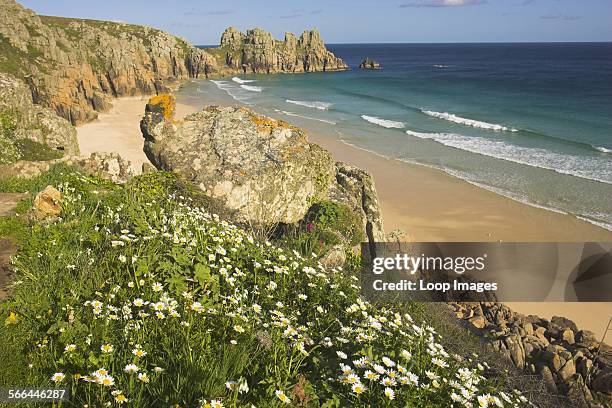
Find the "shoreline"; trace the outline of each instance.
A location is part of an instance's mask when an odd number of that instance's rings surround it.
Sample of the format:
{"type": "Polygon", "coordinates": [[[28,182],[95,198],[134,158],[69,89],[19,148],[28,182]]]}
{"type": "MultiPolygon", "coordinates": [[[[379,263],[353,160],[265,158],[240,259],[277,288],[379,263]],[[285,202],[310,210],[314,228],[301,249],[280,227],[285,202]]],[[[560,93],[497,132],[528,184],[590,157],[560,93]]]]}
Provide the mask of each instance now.
{"type": "MultiPolygon", "coordinates": [[[[534,207],[479,187],[434,168],[384,157],[344,143],[335,136],[300,125],[306,131],[309,140],[328,150],[336,161],[343,161],[364,169],[372,175],[376,185],[386,233],[400,228],[407,233],[404,239],[420,242],[454,241],[492,242],[501,241],[534,242],[612,241],[612,232],[596,226],[572,216],[534,207]]],[[[143,141],[139,126],[148,96],[115,99],[110,111],[99,116],[97,120],[78,127],[77,132],[82,154],[89,155],[92,151],[118,152],[136,167],[148,161],[142,149],[143,141]]],[[[612,303],[506,303],[517,312],[551,318],[554,314],[574,319],[579,327],[596,333],[600,339],[608,319],[612,316],[612,303]]],[[[185,97],[177,96],[177,118],[196,111],[207,105],[241,105],[221,98],[185,97]]]]}

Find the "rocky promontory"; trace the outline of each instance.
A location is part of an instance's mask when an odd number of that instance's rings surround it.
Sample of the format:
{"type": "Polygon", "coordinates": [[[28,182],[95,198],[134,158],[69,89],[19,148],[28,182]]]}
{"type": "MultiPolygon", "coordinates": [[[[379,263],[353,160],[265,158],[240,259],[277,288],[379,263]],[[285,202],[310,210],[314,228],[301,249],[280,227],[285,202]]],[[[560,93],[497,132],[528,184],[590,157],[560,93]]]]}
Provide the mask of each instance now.
{"type": "Polygon", "coordinates": [[[233,27],[228,27],[221,37],[220,48],[207,50],[216,56],[218,65],[224,65],[244,73],[274,73],[287,72],[291,73],[325,71],[335,71],[349,69],[346,64],[327,49],[317,30],[305,31],[298,38],[292,33],[285,33],[284,41],[274,39],[271,34],[259,28],[247,30],[246,34],[241,33],[233,27]]]}
{"type": "Polygon", "coordinates": [[[380,63],[374,60],[367,58],[366,58],[359,64],[359,69],[379,70],[381,67],[380,63]]]}
{"type": "Polygon", "coordinates": [[[29,85],[34,102],[52,109],[75,125],[90,121],[97,117],[97,113],[108,110],[114,97],[164,93],[184,79],[226,75],[245,72],[308,72],[347,69],[346,64],[327,50],[317,31],[305,31],[298,40],[293,34],[287,34],[284,42],[274,40],[270,34],[260,29],[249,30],[245,36],[231,28],[223,34],[220,47],[213,49],[199,49],[186,40],[150,27],[116,22],[46,16],[40,16],[12,0],[0,0],[0,70],[24,81],[29,85]]]}
{"type": "Polygon", "coordinates": [[[176,172],[194,184],[208,196],[219,201],[234,214],[234,221],[251,224],[291,224],[302,220],[314,203],[329,199],[347,206],[360,216],[365,236],[371,241],[384,239],[383,225],[373,181],[367,173],[342,163],[335,163],[330,153],[319,146],[308,141],[303,131],[285,122],[259,115],[247,108],[209,106],[176,122],[171,116],[172,98],[156,97],[148,105],[140,126],[146,143],[144,149],[151,162],[159,169],[176,172]]]}

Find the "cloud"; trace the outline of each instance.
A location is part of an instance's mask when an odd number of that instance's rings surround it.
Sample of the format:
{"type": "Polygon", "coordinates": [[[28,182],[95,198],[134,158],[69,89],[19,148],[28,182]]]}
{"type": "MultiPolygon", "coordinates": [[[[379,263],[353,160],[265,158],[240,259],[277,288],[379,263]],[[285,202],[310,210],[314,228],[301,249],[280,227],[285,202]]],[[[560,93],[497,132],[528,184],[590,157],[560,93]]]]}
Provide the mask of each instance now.
{"type": "Polygon", "coordinates": [[[400,5],[399,8],[420,7],[455,7],[477,5],[484,4],[487,0],[414,0],[400,5]]]}
{"type": "Polygon", "coordinates": [[[540,19],[549,20],[559,20],[570,21],[574,21],[578,20],[582,18],[582,16],[572,15],[555,14],[553,15],[542,15],[541,14],[540,19]]]}

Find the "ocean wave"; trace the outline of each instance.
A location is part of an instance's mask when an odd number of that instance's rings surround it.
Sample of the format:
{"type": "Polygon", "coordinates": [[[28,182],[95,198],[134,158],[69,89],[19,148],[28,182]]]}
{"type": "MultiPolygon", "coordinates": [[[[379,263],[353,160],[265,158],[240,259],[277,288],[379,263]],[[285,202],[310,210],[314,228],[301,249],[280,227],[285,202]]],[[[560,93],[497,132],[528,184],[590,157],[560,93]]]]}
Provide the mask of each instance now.
{"type": "Polygon", "coordinates": [[[251,83],[256,81],[254,80],[245,80],[238,77],[232,77],[232,81],[233,81],[240,84],[251,83]]]}
{"type": "Polygon", "coordinates": [[[326,110],[330,108],[333,104],[332,103],[317,101],[307,101],[291,100],[287,99],[286,102],[289,103],[302,106],[313,108],[321,110],[326,110]]]}
{"type": "Polygon", "coordinates": [[[474,137],[451,133],[423,133],[407,130],[406,133],[411,136],[423,139],[429,139],[444,145],[482,155],[530,166],[554,171],[563,174],[605,183],[612,184],[612,163],[605,158],[594,156],[581,156],[558,153],[539,148],[524,147],[510,144],[502,140],[494,140],[478,137],[474,137]]]}
{"type": "Polygon", "coordinates": [[[258,86],[242,85],[239,87],[248,91],[255,92],[262,92],[263,90],[263,88],[258,86]]]}
{"type": "MultiPolygon", "coordinates": [[[[249,105],[253,105],[249,101],[250,97],[247,93],[242,91],[238,88],[226,81],[220,80],[211,80],[211,82],[215,84],[218,88],[224,91],[232,98],[237,101],[249,105]]],[[[199,87],[197,91],[200,91],[199,87]]]]}
{"type": "Polygon", "coordinates": [[[434,64],[433,67],[438,68],[446,68],[450,67],[450,65],[442,64],[434,64]]]}
{"type": "Polygon", "coordinates": [[[612,153],[612,149],[607,148],[599,146],[591,145],[592,147],[598,151],[603,153],[610,154],[612,153]]]}
{"type": "Polygon", "coordinates": [[[438,112],[426,110],[421,110],[421,112],[429,116],[441,119],[468,126],[485,129],[497,131],[506,131],[517,132],[518,130],[513,128],[509,128],[502,125],[489,123],[481,121],[459,117],[457,115],[446,112],[438,112]]]}
{"type": "Polygon", "coordinates": [[[308,116],[301,115],[288,111],[281,110],[277,109],[274,109],[275,112],[284,114],[285,115],[289,116],[298,117],[304,119],[317,121],[333,125],[336,125],[336,122],[319,118],[316,118],[308,116]]]}
{"type": "Polygon", "coordinates": [[[405,124],[402,122],[387,120],[378,117],[363,115],[361,115],[361,118],[368,122],[387,128],[404,128],[405,124]]]}

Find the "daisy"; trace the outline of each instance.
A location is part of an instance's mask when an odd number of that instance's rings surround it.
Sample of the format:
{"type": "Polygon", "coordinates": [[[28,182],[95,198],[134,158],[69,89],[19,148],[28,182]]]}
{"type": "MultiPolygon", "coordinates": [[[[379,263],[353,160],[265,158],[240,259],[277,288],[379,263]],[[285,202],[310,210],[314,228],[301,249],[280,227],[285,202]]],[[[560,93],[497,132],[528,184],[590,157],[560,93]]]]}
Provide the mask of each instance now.
{"type": "Polygon", "coordinates": [[[63,381],[65,377],[66,376],[62,373],[58,372],[54,374],[53,375],[51,378],[52,381],[56,383],[59,383],[63,381]]]}
{"type": "Polygon", "coordinates": [[[124,394],[121,393],[115,396],[115,400],[118,404],[122,404],[128,402],[128,399],[126,398],[124,394]]]}
{"type": "Polygon", "coordinates": [[[101,351],[104,353],[112,353],[114,349],[113,345],[109,344],[103,344],[101,347],[101,351]]]}
{"type": "Polygon", "coordinates": [[[366,387],[364,386],[360,383],[356,383],[352,385],[352,391],[357,395],[359,395],[366,391],[366,387]]]}
{"type": "Polygon", "coordinates": [[[291,403],[291,399],[281,390],[276,390],[275,393],[278,399],[279,399],[284,403],[289,404],[291,403]]]}
{"type": "Polygon", "coordinates": [[[150,379],[146,373],[139,373],[138,376],[138,380],[144,383],[148,383],[150,379]]]}
{"type": "Polygon", "coordinates": [[[385,396],[390,400],[393,400],[395,397],[395,393],[391,388],[387,387],[384,391],[385,396]]]}
{"type": "Polygon", "coordinates": [[[128,364],[124,367],[124,371],[127,373],[135,373],[139,371],[139,367],[134,364],[128,364]]]}

